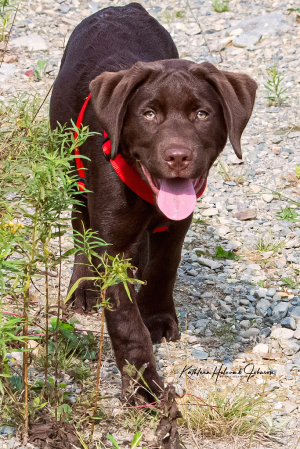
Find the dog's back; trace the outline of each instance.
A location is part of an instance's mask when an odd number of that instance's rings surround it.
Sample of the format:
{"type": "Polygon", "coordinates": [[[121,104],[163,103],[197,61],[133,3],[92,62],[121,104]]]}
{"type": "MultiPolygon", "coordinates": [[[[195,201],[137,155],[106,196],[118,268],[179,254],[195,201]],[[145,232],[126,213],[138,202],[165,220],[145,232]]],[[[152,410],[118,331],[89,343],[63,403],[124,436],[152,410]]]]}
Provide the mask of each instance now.
{"type": "Polygon", "coordinates": [[[90,16],[81,22],[74,30],[67,45],[62,61],[60,71],[54,85],[50,108],[51,127],[55,128],[57,122],[70,124],[70,119],[76,120],[77,115],[89,91],[88,87],[91,80],[104,71],[116,71],[129,68],[137,61],[149,62],[158,60],[178,58],[178,52],[168,32],[138,3],[132,3],[122,7],[109,7],[90,16]]]}

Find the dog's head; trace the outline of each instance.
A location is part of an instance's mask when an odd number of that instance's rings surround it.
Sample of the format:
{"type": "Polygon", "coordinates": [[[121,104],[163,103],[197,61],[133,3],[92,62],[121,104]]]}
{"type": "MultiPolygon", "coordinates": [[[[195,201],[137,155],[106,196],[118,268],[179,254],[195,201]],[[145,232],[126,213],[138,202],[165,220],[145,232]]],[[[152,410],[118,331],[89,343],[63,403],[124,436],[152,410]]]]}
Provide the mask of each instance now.
{"type": "Polygon", "coordinates": [[[181,220],[192,213],[196,203],[196,195],[203,188],[210,168],[224,147],[228,136],[237,156],[242,157],[240,141],[242,133],[252,113],[257,85],[249,76],[219,70],[209,63],[197,64],[189,61],[175,59],[146,63],[138,62],[129,69],[116,72],[104,72],[91,82],[90,89],[94,108],[101,125],[109,135],[112,145],[112,158],[116,157],[118,151],[141,171],[155,194],[158,207],[170,219],[181,220]]]}

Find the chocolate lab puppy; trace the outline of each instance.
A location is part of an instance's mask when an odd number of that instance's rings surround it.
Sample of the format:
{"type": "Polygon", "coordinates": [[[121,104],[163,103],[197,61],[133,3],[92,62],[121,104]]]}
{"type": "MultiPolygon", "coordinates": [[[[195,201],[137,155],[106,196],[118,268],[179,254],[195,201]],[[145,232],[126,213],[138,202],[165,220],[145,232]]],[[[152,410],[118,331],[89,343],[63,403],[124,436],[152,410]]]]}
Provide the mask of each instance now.
{"type": "MultiPolygon", "coordinates": [[[[73,228],[82,233],[82,223],[111,245],[105,249],[113,256],[120,254],[132,259],[138,270],[138,277],[147,281],[136,294],[133,287],[129,285],[133,302],[129,299],[121,283],[107,290],[113,310],[105,310],[106,323],[123,381],[123,398],[125,398],[128,378],[123,371],[127,360],[138,369],[146,365],[144,376],[153,393],[160,394],[163,384],[156,371],[152,343],[160,342],[163,337],[174,342],[179,336],[176,313],[173,300],[173,288],[180,259],[183,241],[190,224],[197,197],[204,190],[210,168],[225,146],[228,136],[237,156],[241,159],[241,135],[252,113],[257,85],[248,75],[220,71],[209,63],[198,64],[179,59],[177,50],[168,32],[136,2],[123,7],[109,7],[90,16],[77,26],[69,40],[53,90],[50,112],[52,129],[58,123],[71,125],[71,119],[76,120],[86,98],[91,92],[91,97],[84,114],[83,125],[89,125],[89,130],[103,134],[91,136],[79,150],[90,159],[84,159],[87,189],[92,192],[83,197],[84,205],[74,212],[73,228]],[[125,184],[112,167],[112,162],[119,156],[136,172],[151,193],[153,201],[147,201],[125,184]],[[104,130],[111,141],[111,162],[103,155],[104,130]],[[152,232],[167,219],[170,221],[165,232],[152,232]]],[[[77,310],[91,310],[97,301],[98,292],[88,282],[81,283],[71,299],[77,310]]],[[[80,264],[86,260],[77,254],[70,286],[79,278],[91,275],[86,266],[80,264]]]]}

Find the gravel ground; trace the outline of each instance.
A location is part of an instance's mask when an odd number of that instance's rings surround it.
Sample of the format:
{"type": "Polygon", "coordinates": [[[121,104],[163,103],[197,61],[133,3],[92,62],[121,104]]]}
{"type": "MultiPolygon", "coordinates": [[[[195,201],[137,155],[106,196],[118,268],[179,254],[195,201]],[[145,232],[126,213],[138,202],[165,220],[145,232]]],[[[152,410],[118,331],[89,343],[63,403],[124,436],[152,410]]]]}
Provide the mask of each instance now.
{"type": "MultiPolygon", "coordinates": [[[[186,381],[184,376],[179,377],[188,360],[189,366],[210,369],[221,365],[229,371],[252,363],[262,371],[273,370],[270,374],[252,376],[250,382],[274,391],[273,419],[278,423],[289,417],[279,442],[254,447],[280,447],[297,448],[300,428],[300,290],[298,285],[300,268],[300,181],[295,174],[296,165],[300,165],[299,141],[300,137],[299,105],[300,101],[300,74],[298,66],[300,42],[300,25],[296,20],[296,12],[289,13],[287,8],[296,8],[295,3],[264,0],[230,0],[228,12],[218,13],[213,11],[211,1],[203,0],[157,2],[146,0],[142,4],[171,34],[179,50],[180,57],[198,62],[210,61],[220,69],[246,73],[254,78],[259,86],[254,113],[242,137],[243,161],[239,161],[228,143],[219,161],[212,168],[205,193],[198,201],[193,222],[186,238],[175,291],[175,298],[182,334],[180,342],[155,345],[154,350],[159,372],[167,382],[175,382],[180,390],[186,381]],[[266,84],[268,77],[267,70],[275,65],[283,77],[282,84],[287,98],[282,107],[268,106],[266,84]],[[230,252],[231,259],[214,259],[218,247],[230,252]],[[294,217],[294,221],[285,220],[282,209],[294,217]]],[[[29,0],[21,3],[12,32],[7,52],[0,70],[0,100],[6,102],[15,94],[21,92],[45,94],[56,76],[65,44],[74,26],[91,13],[106,6],[127,4],[122,1],[99,2],[83,0],[61,1],[29,0]],[[29,71],[34,70],[39,59],[47,61],[47,76],[37,83],[29,71]]],[[[102,373],[102,390],[117,393],[120,388],[120,377],[112,354],[108,352],[102,373]]],[[[79,328],[99,330],[99,318],[79,315],[79,328]]],[[[63,293],[66,293],[72,263],[64,268],[63,293]]],[[[214,447],[242,447],[240,442],[214,443],[214,447]]],[[[8,445],[5,435],[0,448],[20,447],[16,439],[8,445]]],[[[235,381],[230,375],[224,374],[223,379],[235,381]]],[[[203,447],[213,447],[208,440],[203,447]]],[[[190,448],[198,446],[191,442],[190,448]]]]}

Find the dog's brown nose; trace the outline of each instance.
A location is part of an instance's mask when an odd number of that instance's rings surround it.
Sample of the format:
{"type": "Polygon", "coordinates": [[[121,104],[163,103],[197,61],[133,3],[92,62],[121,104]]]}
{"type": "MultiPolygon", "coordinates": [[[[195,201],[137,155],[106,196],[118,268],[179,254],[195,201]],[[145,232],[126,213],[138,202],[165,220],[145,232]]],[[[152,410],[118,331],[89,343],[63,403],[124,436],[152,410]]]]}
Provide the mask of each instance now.
{"type": "Polygon", "coordinates": [[[169,149],[165,151],[164,159],[172,170],[175,170],[179,172],[187,167],[192,159],[192,154],[191,150],[184,148],[186,149],[169,149]]]}

